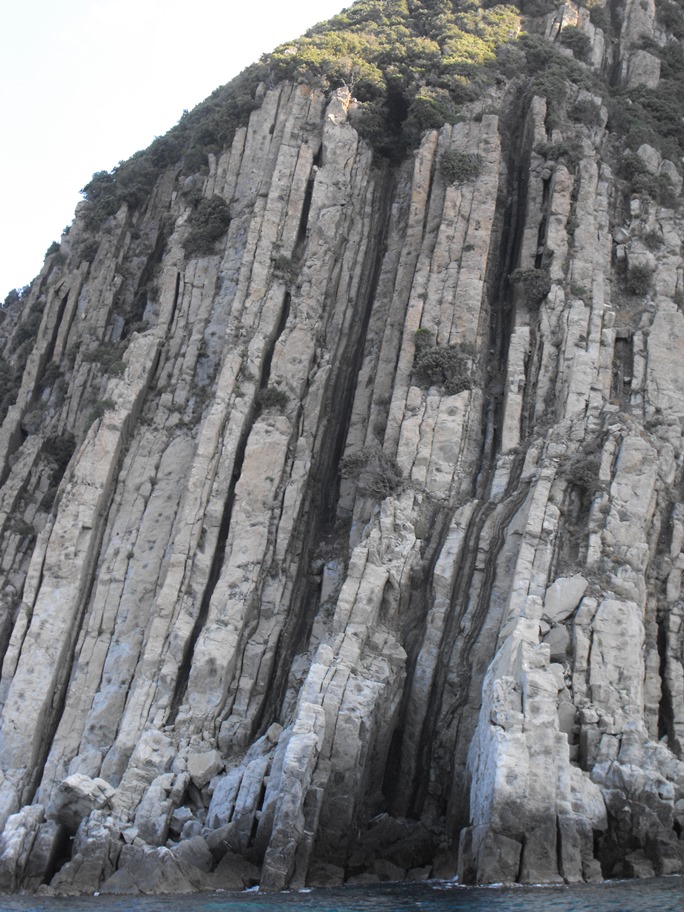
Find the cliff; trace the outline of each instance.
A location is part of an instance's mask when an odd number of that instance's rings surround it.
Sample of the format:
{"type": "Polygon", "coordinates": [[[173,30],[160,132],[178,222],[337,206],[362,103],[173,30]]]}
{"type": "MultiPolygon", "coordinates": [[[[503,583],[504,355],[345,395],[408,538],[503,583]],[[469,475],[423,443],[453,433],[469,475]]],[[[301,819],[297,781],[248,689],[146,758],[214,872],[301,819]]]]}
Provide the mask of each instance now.
{"type": "Polygon", "coordinates": [[[0,886],[5,890],[172,892],[260,884],[265,888],[457,875],[465,882],[567,882],[682,872],[684,865],[684,487],[682,457],[684,406],[683,222],[676,119],[664,145],[626,139],[619,125],[648,90],[668,99],[684,37],[651,0],[626,0],[600,12],[569,4],[518,22],[536,33],[525,48],[571,63],[564,106],[522,70],[516,37],[505,43],[510,66],[439,129],[421,130],[417,149],[391,157],[366,142],[369,103],[315,79],[262,82],[227,144],[215,143],[196,171],[163,161],[145,194],[113,197],[111,176],[96,174],[73,224],[28,290],[7,299],[2,325],[1,556],[0,886]],[[603,79],[604,97],[571,76],[603,79]]]}

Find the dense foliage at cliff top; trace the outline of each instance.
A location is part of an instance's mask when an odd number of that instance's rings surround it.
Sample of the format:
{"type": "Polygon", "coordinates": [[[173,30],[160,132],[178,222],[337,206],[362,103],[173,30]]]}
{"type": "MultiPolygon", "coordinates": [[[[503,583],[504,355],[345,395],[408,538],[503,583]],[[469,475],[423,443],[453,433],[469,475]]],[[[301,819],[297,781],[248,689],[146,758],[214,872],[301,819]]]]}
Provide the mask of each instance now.
{"type": "MultiPolygon", "coordinates": [[[[185,174],[199,172],[207,163],[207,153],[222,150],[255,106],[255,90],[260,81],[272,86],[282,79],[303,80],[328,90],[346,84],[361,103],[355,125],[379,155],[398,161],[416,146],[425,130],[463,117],[463,106],[481,96],[490,84],[519,76],[528,78],[519,90],[548,97],[550,128],[562,123],[572,103],[567,84],[594,90],[608,101],[612,89],[583,62],[590,48],[587,37],[575,29],[568,29],[563,50],[538,35],[522,33],[523,16],[538,16],[558,8],[554,0],[520,0],[517,4],[472,0],[360,0],[335,17],[312,28],[305,36],[277,48],[183,117],[169,133],[109,173],[100,171],[82,191],[89,202],[88,219],[95,229],[124,202],[136,207],[146,198],[163,168],[181,162],[185,174]]],[[[631,147],[647,140],[676,161],[684,151],[684,56],[678,38],[684,34],[684,13],[670,0],[657,0],[657,16],[671,39],[665,46],[650,49],[663,60],[663,80],[657,89],[631,90],[629,104],[617,94],[609,127],[625,135],[631,147]]],[[[598,6],[598,0],[582,0],[597,25],[618,34],[620,7],[598,6]]]]}

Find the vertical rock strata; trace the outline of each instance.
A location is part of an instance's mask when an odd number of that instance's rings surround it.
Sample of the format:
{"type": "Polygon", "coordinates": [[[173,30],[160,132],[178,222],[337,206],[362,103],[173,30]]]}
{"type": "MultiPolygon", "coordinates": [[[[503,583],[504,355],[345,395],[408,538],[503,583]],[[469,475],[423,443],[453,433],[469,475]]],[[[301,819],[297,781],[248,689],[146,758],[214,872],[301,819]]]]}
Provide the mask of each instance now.
{"type": "MultiPolygon", "coordinates": [[[[566,882],[681,872],[684,864],[684,608],[682,218],[678,208],[628,194],[615,172],[602,100],[582,90],[577,99],[597,108],[596,124],[568,123],[549,132],[545,100],[502,88],[474,118],[426,133],[416,154],[400,165],[379,164],[356,131],[350,92],[283,85],[263,91],[260,105],[203,176],[164,172],[145,207],[117,212],[94,241],[82,211],[22,305],[41,319],[16,398],[2,425],[0,679],[0,887],[5,890],[176,892],[260,883],[265,888],[455,875],[465,882],[566,882]],[[195,195],[225,201],[230,223],[210,253],[187,255],[195,195]],[[479,176],[450,182],[444,163],[453,152],[477,156],[479,176]],[[426,346],[434,359],[458,364],[458,384],[416,366],[426,346]],[[552,153],[561,143],[573,143],[574,161],[552,153]]],[[[624,85],[658,84],[657,58],[635,45],[654,28],[654,5],[629,1],[616,48],[570,3],[564,11],[594,42],[590,66],[610,65],[624,85]]],[[[638,153],[648,171],[682,182],[673,164],[645,145],[638,153]]],[[[11,338],[13,313],[0,329],[11,338]]]]}

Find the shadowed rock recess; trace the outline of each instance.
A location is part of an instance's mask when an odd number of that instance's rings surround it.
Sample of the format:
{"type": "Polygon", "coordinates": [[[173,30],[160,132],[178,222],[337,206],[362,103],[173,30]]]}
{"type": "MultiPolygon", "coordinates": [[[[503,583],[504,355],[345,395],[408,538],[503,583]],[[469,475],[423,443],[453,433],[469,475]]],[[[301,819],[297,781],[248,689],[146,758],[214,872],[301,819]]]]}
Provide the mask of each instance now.
{"type": "Polygon", "coordinates": [[[464,882],[570,882],[682,872],[684,863],[684,494],[682,432],[684,421],[684,219],[680,204],[684,90],[684,17],[676,3],[631,0],[557,5],[540,0],[517,5],[367,0],[261,62],[237,88],[221,90],[166,137],[109,175],[95,175],[71,225],[30,287],[9,295],[0,325],[3,426],[0,432],[0,826],[0,890],[63,894],[292,887],[457,876],[464,882]],[[504,17],[508,33],[464,62],[449,18],[458,14],[462,35],[480,36],[487,15],[504,17]],[[341,59],[313,67],[315,43],[360,21],[369,49],[340,38],[341,59]],[[383,14],[405,17],[404,54],[378,64],[383,14]],[[207,106],[225,116],[222,129],[201,131],[207,106]]]}

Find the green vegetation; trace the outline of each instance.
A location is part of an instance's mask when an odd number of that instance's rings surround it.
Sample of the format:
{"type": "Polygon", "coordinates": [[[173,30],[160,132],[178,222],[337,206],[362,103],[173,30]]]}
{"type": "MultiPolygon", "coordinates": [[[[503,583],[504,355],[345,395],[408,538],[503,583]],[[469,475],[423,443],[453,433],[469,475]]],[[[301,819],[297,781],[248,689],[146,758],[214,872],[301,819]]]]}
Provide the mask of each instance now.
{"type": "Polygon", "coordinates": [[[643,143],[648,143],[658,149],[663,156],[679,164],[684,151],[684,49],[678,41],[670,41],[662,47],[650,39],[642,39],[642,47],[661,60],[661,78],[657,87],[636,86],[621,92],[616,92],[609,101],[609,129],[624,135],[628,148],[635,150],[643,143]]]}
{"type": "Polygon", "coordinates": [[[14,404],[21,384],[21,372],[2,356],[0,356],[0,422],[3,421],[10,406],[14,404]]]}
{"type": "Polygon", "coordinates": [[[662,234],[658,229],[652,228],[645,232],[642,238],[643,242],[650,250],[655,251],[664,245],[664,239],[662,234]]]}
{"type": "Polygon", "coordinates": [[[664,206],[675,209],[678,203],[677,194],[670,178],[665,174],[653,175],[639,156],[628,151],[623,155],[619,169],[619,176],[628,182],[630,193],[647,195],[664,206]]]}
{"type": "Polygon", "coordinates": [[[119,375],[124,373],[126,366],[125,362],[122,360],[122,356],[127,347],[127,343],[123,342],[117,343],[101,343],[94,349],[82,355],[82,360],[85,362],[95,363],[99,364],[103,372],[110,375],[119,375]]]}
{"type": "Polygon", "coordinates": [[[568,113],[571,120],[575,122],[583,124],[588,127],[592,127],[601,126],[602,122],[600,108],[589,99],[585,99],[576,102],[570,109],[568,113]]]}
{"type": "Polygon", "coordinates": [[[343,478],[356,480],[359,493],[377,499],[383,499],[399,489],[403,481],[403,475],[395,459],[387,455],[380,446],[368,446],[359,451],[344,458],[341,463],[341,473],[343,478]]]}
{"type": "Polygon", "coordinates": [[[560,43],[571,50],[576,59],[584,62],[588,62],[591,56],[592,44],[588,36],[578,28],[574,26],[567,26],[562,29],[559,37],[560,43]]]}
{"type": "Polygon", "coordinates": [[[545,159],[555,161],[562,161],[571,168],[574,168],[579,162],[581,158],[581,143],[577,140],[566,140],[554,143],[548,142],[540,142],[535,145],[534,151],[545,159]]]}
{"type": "Polygon", "coordinates": [[[54,467],[52,483],[56,484],[63,475],[76,447],[76,441],[74,435],[67,431],[62,434],[48,436],[45,440],[42,448],[43,452],[50,460],[54,467]]]}
{"type": "Polygon", "coordinates": [[[272,410],[282,413],[286,409],[288,402],[288,398],[285,392],[273,386],[267,386],[258,391],[256,398],[257,411],[260,414],[268,410],[272,410]]]}
{"type": "Polygon", "coordinates": [[[104,416],[106,412],[115,408],[115,403],[110,399],[102,399],[97,401],[96,401],[92,408],[86,417],[84,429],[87,432],[91,425],[97,420],[104,416]]]}
{"type": "Polygon", "coordinates": [[[523,288],[527,304],[533,308],[537,308],[547,296],[551,288],[551,284],[549,274],[545,270],[531,268],[533,269],[518,269],[509,275],[509,282],[514,285],[519,285],[523,288]]]}
{"type": "Polygon", "coordinates": [[[587,455],[579,454],[570,461],[567,471],[567,480],[585,496],[592,498],[597,493],[603,489],[603,485],[599,477],[601,462],[600,454],[587,455]]]}
{"type": "Polygon", "coordinates": [[[434,345],[432,333],[424,329],[419,329],[415,335],[415,350],[413,366],[414,379],[423,389],[440,385],[448,395],[453,395],[472,387],[472,381],[462,348],[458,346],[440,346],[434,345]]]}
{"type": "Polygon", "coordinates": [[[286,281],[291,282],[296,278],[297,270],[296,264],[294,262],[291,258],[285,255],[278,255],[273,258],[273,269],[275,274],[285,279],[286,281]]]}
{"type": "MultiPolygon", "coordinates": [[[[600,28],[605,32],[609,32],[611,25],[611,18],[610,11],[608,6],[592,6],[590,9],[590,21],[596,28],[600,28]]],[[[588,3],[583,5],[589,6],[588,3]]]]}
{"type": "MultiPolygon", "coordinates": [[[[663,78],[656,90],[641,86],[622,93],[611,88],[582,61],[590,60],[590,39],[576,26],[563,27],[557,44],[536,33],[521,34],[522,16],[541,16],[558,8],[557,0],[519,0],[515,3],[472,0],[358,0],[347,9],[293,41],[283,44],[188,113],[164,136],[110,172],[98,171],[84,189],[86,223],[95,231],[124,204],[133,209],[143,206],[164,168],[178,166],[185,175],[206,169],[208,154],[223,151],[257,105],[256,88],[261,82],[269,87],[284,79],[306,82],[327,91],[346,85],[359,102],[352,113],[353,123],[378,155],[397,162],[418,144],[425,130],[460,121],[470,113],[463,107],[483,95],[492,84],[517,77],[523,100],[539,95],[547,100],[546,130],[567,129],[568,121],[592,127],[600,124],[600,110],[588,100],[572,103],[579,88],[598,94],[610,105],[609,129],[625,137],[629,149],[648,141],[679,166],[684,150],[684,51],[678,39],[662,47],[646,41],[649,51],[660,58],[663,78]]],[[[208,253],[226,226],[221,212],[211,226],[202,225],[204,203],[197,201],[197,219],[188,238],[188,255],[208,253]]],[[[658,23],[675,39],[684,36],[684,10],[672,0],[657,0],[658,23]]],[[[594,23],[610,32],[611,11],[594,0],[582,0],[594,23]]],[[[446,180],[470,180],[478,176],[473,162],[463,175],[463,163],[444,162],[446,180]]],[[[566,136],[552,155],[573,165],[577,153],[571,138],[566,136]]]]}
{"type": "Polygon", "coordinates": [[[448,183],[461,183],[476,179],[480,174],[483,162],[481,156],[475,153],[467,153],[449,149],[440,156],[438,164],[439,170],[448,183]]]}
{"type": "Polygon", "coordinates": [[[188,256],[211,254],[214,244],[226,231],[230,223],[230,213],[228,205],[222,197],[215,196],[208,199],[201,199],[195,211],[190,219],[190,230],[185,242],[185,249],[188,256]]]}
{"type": "Polygon", "coordinates": [[[494,79],[497,48],[515,38],[520,28],[519,10],[512,4],[488,3],[485,8],[474,0],[360,0],[338,15],[312,29],[302,38],[279,47],[265,59],[273,79],[305,80],[326,89],[347,85],[362,106],[357,127],[379,154],[396,160],[417,144],[424,130],[457,120],[460,105],[479,96],[483,88],[494,79]]]}
{"type": "Polygon", "coordinates": [[[648,265],[644,263],[633,263],[629,268],[627,275],[627,286],[630,293],[634,295],[641,296],[647,294],[652,284],[653,272],[652,268],[648,265]]]}
{"type": "Polygon", "coordinates": [[[158,178],[165,168],[182,162],[183,172],[191,175],[206,165],[208,151],[219,152],[230,142],[237,128],[245,124],[251,112],[257,105],[255,94],[258,83],[269,78],[266,64],[258,64],[250,67],[228,84],[216,90],[203,102],[190,112],[184,112],[178,124],[165,135],[156,139],[148,148],[121,162],[111,172],[99,171],[81,191],[87,203],[85,217],[87,226],[94,231],[99,229],[109,217],[116,213],[123,203],[134,209],[142,205],[148,198],[158,178]]]}
{"type": "Polygon", "coordinates": [[[679,3],[674,0],[656,0],[656,19],[665,31],[677,39],[684,40],[684,10],[679,3]]]}

